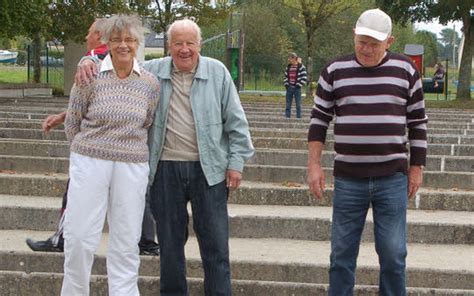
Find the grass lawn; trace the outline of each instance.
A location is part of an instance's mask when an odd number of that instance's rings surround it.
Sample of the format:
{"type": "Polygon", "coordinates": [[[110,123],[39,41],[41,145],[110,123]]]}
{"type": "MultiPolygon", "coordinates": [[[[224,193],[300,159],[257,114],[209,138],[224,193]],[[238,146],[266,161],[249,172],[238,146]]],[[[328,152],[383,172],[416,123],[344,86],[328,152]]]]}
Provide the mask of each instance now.
{"type": "Polygon", "coordinates": [[[26,67],[22,66],[6,66],[2,65],[1,67],[0,65],[0,83],[26,83],[27,81],[27,71],[26,67]]]}

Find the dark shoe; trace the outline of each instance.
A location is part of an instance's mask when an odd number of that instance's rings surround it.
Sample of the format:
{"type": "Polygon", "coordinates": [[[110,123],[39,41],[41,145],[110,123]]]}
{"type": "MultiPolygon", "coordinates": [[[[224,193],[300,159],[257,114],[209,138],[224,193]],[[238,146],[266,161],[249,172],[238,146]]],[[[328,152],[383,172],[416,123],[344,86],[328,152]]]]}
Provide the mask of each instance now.
{"type": "Polygon", "coordinates": [[[160,251],[159,246],[157,243],[153,242],[145,245],[139,245],[140,251],[140,255],[151,256],[158,256],[160,255],[160,251]]]}
{"type": "Polygon", "coordinates": [[[25,240],[27,244],[33,251],[50,252],[64,252],[62,251],[64,250],[59,247],[54,245],[50,239],[43,241],[35,241],[29,238],[25,240]]]}

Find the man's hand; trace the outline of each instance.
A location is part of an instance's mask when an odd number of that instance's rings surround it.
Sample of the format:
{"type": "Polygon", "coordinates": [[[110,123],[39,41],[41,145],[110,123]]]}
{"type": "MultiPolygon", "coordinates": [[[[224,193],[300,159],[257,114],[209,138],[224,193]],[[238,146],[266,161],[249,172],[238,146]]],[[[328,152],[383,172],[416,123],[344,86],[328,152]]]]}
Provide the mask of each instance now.
{"type": "Polygon", "coordinates": [[[323,193],[325,189],[325,177],[324,172],[321,167],[321,156],[324,145],[322,142],[316,141],[310,141],[308,144],[308,162],[307,181],[309,188],[311,192],[316,198],[321,200],[323,197],[323,193]]]}
{"type": "Polygon", "coordinates": [[[230,170],[229,168],[226,173],[226,184],[230,191],[232,191],[238,188],[239,187],[241,182],[242,176],[241,172],[234,170],[230,170]]]}
{"type": "Polygon", "coordinates": [[[78,85],[88,85],[97,74],[97,66],[92,60],[86,59],[87,60],[83,60],[77,67],[77,70],[75,76],[75,83],[78,85]]]}
{"type": "Polygon", "coordinates": [[[410,166],[408,173],[408,196],[411,200],[415,196],[421,185],[423,181],[423,168],[420,166],[410,166]]]}
{"type": "Polygon", "coordinates": [[[60,124],[64,122],[66,114],[66,111],[63,112],[58,114],[50,115],[42,122],[42,128],[44,132],[48,132],[52,129],[56,127],[60,124]]]}
{"type": "Polygon", "coordinates": [[[317,198],[321,200],[323,197],[323,193],[325,189],[325,177],[324,172],[319,163],[313,163],[308,165],[308,169],[307,184],[308,182],[310,192],[317,198]]]}

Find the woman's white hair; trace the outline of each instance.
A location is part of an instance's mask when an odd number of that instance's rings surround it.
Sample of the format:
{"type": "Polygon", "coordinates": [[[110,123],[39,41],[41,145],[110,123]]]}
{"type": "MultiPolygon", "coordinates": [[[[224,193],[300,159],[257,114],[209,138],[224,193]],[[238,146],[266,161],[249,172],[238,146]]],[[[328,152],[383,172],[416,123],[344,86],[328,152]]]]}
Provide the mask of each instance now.
{"type": "Polygon", "coordinates": [[[201,30],[200,28],[193,20],[189,19],[181,19],[183,20],[178,20],[173,22],[169,27],[166,33],[168,45],[169,45],[171,40],[172,40],[172,35],[175,30],[179,28],[192,28],[196,33],[198,43],[200,44],[202,39],[201,38],[201,30]]]}
{"type": "Polygon", "coordinates": [[[108,43],[112,34],[115,32],[116,33],[128,32],[131,36],[137,40],[138,46],[144,42],[144,28],[140,19],[138,16],[132,15],[117,14],[110,17],[111,18],[106,19],[102,27],[102,33],[101,41],[104,43],[108,43]]]}

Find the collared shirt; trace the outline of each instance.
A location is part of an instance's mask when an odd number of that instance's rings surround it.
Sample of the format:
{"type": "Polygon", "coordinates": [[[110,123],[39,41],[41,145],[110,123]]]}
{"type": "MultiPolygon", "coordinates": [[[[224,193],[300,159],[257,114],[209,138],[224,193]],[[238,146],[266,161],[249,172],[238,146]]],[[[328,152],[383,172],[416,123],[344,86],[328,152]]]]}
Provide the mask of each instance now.
{"type": "Polygon", "coordinates": [[[183,72],[177,69],[176,65],[173,62],[172,74],[171,79],[172,87],[166,131],[164,148],[161,156],[161,160],[192,161],[199,161],[199,155],[196,134],[196,129],[190,99],[190,92],[196,70],[196,66],[189,72],[183,72]]]}
{"type": "MultiPolygon", "coordinates": [[[[115,71],[110,54],[108,54],[101,63],[99,73],[101,72],[110,71],[115,71]]],[[[136,73],[140,76],[141,74],[139,65],[138,61],[134,58],[133,60],[133,64],[132,71],[136,73]]],[[[130,72],[128,76],[131,74],[130,72]]]]}
{"type": "MultiPolygon", "coordinates": [[[[254,148],[251,141],[248,123],[237,92],[229,72],[221,62],[211,58],[200,56],[199,61],[193,81],[189,96],[192,108],[198,146],[200,163],[210,187],[225,180],[226,171],[230,169],[243,172],[244,162],[254,154],[254,148]]],[[[150,156],[150,179],[152,183],[163,151],[172,90],[172,60],[169,56],[162,59],[157,59],[143,63],[144,68],[157,76],[160,82],[160,102],[156,110],[156,117],[149,134],[150,156]]]]}
{"type": "Polygon", "coordinates": [[[103,60],[108,53],[108,48],[107,44],[103,44],[87,52],[87,56],[93,56],[98,58],[101,60],[103,60]]]}

